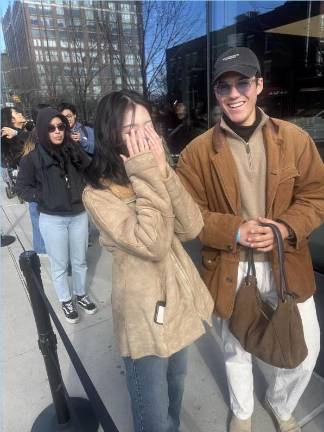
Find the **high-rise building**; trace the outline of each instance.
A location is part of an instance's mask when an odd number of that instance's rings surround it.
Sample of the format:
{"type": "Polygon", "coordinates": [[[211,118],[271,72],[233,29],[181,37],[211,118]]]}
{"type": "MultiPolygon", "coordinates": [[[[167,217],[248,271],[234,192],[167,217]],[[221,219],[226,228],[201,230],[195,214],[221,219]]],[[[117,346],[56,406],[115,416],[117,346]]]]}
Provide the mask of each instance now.
{"type": "Polygon", "coordinates": [[[3,33],[12,73],[12,80],[15,92],[21,97],[26,106],[41,100],[54,101],[64,98],[85,106],[91,106],[92,101],[109,91],[124,87],[142,91],[141,61],[142,25],[141,3],[132,1],[84,1],[16,0],[7,10],[3,18],[3,33]]]}

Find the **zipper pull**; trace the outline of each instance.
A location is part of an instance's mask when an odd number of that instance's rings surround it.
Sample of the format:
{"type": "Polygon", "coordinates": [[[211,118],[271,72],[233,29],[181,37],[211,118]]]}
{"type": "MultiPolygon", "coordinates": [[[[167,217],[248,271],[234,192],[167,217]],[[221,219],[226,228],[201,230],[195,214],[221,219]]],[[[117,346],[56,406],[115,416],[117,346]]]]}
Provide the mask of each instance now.
{"type": "Polygon", "coordinates": [[[248,142],[245,147],[246,149],[247,154],[250,154],[250,147],[248,142]]]}

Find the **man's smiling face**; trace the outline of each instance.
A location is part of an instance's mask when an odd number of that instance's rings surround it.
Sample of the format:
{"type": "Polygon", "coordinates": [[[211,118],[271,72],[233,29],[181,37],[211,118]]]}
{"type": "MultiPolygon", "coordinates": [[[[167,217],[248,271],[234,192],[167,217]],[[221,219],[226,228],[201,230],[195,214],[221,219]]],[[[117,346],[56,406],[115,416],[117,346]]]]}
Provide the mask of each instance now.
{"type": "Polygon", "coordinates": [[[230,120],[237,124],[244,126],[249,126],[253,124],[255,120],[256,113],[255,109],[256,105],[257,97],[263,90],[263,79],[254,77],[248,78],[240,74],[233,72],[229,72],[222,75],[218,80],[214,88],[216,97],[221,109],[230,120]]]}

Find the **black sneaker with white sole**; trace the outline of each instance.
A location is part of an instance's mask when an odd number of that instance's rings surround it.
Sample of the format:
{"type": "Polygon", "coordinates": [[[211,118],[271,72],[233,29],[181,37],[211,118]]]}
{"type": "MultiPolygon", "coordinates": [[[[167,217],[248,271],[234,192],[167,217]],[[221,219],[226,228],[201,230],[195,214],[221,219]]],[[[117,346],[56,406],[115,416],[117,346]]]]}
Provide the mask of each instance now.
{"type": "Polygon", "coordinates": [[[62,307],[66,320],[70,323],[77,323],[79,320],[78,312],[72,300],[66,302],[62,302],[62,307]]]}
{"type": "Polygon", "coordinates": [[[93,314],[97,312],[97,308],[95,304],[91,301],[88,295],[83,295],[85,296],[77,296],[77,304],[88,314],[93,314]]]}

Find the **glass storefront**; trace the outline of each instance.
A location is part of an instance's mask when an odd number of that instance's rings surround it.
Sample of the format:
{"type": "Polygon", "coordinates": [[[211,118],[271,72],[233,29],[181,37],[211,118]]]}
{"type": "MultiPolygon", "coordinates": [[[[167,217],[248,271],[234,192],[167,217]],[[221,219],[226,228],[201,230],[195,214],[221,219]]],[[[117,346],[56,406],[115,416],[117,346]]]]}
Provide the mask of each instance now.
{"type": "MultiPolygon", "coordinates": [[[[206,32],[188,41],[168,49],[166,53],[167,84],[169,103],[168,125],[165,129],[167,142],[172,153],[179,153],[190,140],[214,124],[221,115],[210,85],[214,61],[219,55],[229,48],[237,46],[245,46],[251,48],[259,58],[264,82],[264,89],[258,100],[258,104],[268,115],[292,122],[304,129],[311,135],[324,162],[324,1],[226,1],[196,2],[196,8],[206,8],[206,32]]],[[[317,286],[324,284],[324,224],[311,235],[310,244],[314,268],[317,272],[317,286]]],[[[320,324],[324,327],[323,302],[319,289],[316,300],[318,305],[320,324]]],[[[324,353],[322,349],[319,364],[320,373],[324,376],[324,353]]]]}

